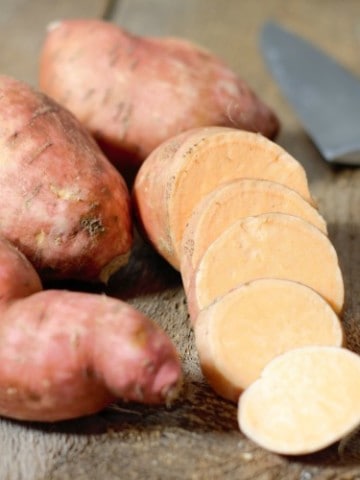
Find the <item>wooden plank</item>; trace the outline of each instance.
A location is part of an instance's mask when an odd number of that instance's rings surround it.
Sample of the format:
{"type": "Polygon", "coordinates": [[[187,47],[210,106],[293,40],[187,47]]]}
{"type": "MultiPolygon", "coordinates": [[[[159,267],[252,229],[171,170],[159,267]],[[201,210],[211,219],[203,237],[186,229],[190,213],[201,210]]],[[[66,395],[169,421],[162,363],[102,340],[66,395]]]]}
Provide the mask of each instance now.
{"type": "MultiPolygon", "coordinates": [[[[57,424],[27,424],[4,419],[0,421],[0,480],[133,479],[200,480],[204,479],[313,480],[338,480],[359,478],[360,436],[356,435],[341,444],[341,448],[335,445],[322,452],[295,460],[271,454],[255,446],[239,432],[236,421],[236,407],[218,398],[207,385],[201,374],[191,331],[188,324],[186,303],[179,276],[148,247],[139,242],[132,256],[129,266],[112,278],[106,293],[126,299],[158,321],[169,333],[178,347],[184,365],[185,381],[181,396],[171,408],[151,408],[119,404],[91,417],[57,424]]],[[[278,141],[303,163],[322,212],[329,223],[330,235],[338,251],[346,283],[347,301],[344,317],[344,324],[350,348],[360,353],[360,169],[332,168],[323,161],[269,75],[258,52],[258,36],[261,25],[268,18],[274,18],[295,29],[335,55],[360,75],[358,57],[360,38],[359,32],[360,4],[357,0],[346,0],[340,9],[338,0],[319,1],[251,0],[123,0],[111,4],[93,0],[62,1],[30,0],[2,0],[0,15],[0,40],[5,47],[0,53],[1,71],[32,82],[36,81],[36,57],[45,26],[50,20],[70,16],[107,16],[117,23],[135,32],[150,35],[179,35],[199,43],[220,55],[255,88],[260,95],[276,109],[284,125],[278,141]]]]}
{"type": "Polygon", "coordinates": [[[1,0],[0,13],[0,43],[1,47],[0,62],[0,72],[27,82],[35,86],[37,82],[37,60],[48,23],[58,19],[80,17],[102,17],[107,10],[109,0],[5,0],[1,0]]]}

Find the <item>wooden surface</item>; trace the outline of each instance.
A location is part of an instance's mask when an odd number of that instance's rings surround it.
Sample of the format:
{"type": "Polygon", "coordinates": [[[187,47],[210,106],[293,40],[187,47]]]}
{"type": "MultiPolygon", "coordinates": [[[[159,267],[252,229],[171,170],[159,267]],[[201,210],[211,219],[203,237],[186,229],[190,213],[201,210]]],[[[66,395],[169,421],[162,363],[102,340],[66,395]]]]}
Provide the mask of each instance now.
{"type": "MultiPolygon", "coordinates": [[[[216,397],[202,377],[188,324],[186,303],[179,276],[147,246],[139,243],[134,252],[129,266],[112,278],[107,293],[128,300],[158,321],[171,335],[183,359],[185,382],[181,397],[169,408],[149,408],[119,403],[92,417],[55,424],[29,424],[0,419],[0,480],[165,479],[320,480],[360,480],[360,435],[355,434],[342,442],[316,454],[298,458],[289,458],[268,453],[247,440],[237,428],[236,407],[216,397]]],[[[329,225],[330,236],[338,252],[346,284],[346,306],[344,314],[344,326],[350,348],[360,353],[360,169],[334,168],[324,162],[306,135],[267,71],[258,49],[258,32],[265,19],[274,18],[294,29],[330,52],[360,76],[360,2],[356,0],[208,0],[125,0],[121,1],[79,0],[0,0],[0,71],[36,85],[37,57],[46,26],[50,21],[70,17],[105,17],[137,33],[156,35],[179,35],[198,42],[222,56],[278,113],[284,126],[278,141],[303,164],[307,172],[312,190],[329,225]]]]}

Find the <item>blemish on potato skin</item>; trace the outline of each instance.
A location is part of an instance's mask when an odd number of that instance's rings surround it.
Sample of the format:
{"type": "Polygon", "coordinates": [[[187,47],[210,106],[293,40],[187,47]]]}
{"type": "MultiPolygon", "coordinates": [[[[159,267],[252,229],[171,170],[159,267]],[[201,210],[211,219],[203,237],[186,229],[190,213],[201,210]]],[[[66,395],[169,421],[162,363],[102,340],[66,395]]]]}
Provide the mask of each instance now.
{"type": "Polygon", "coordinates": [[[48,141],[38,147],[34,152],[33,152],[28,160],[27,164],[32,164],[36,159],[40,157],[41,154],[53,145],[53,143],[52,141],[48,141]]]}
{"type": "Polygon", "coordinates": [[[151,359],[147,358],[145,358],[143,362],[143,365],[146,370],[149,374],[151,374],[155,373],[156,369],[156,367],[154,363],[151,359]]]}
{"type": "Polygon", "coordinates": [[[132,337],[133,344],[138,347],[142,347],[145,346],[148,340],[148,335],[147,331],[143,329],[140,329],[135,332],[134,333],[132,337]]]}
{"type": "MultiPolygon", "coordinates": [[[[105,186],[101,188],[101,194],[105,197],[109,198],[113,198],[113,194],[111,190],[107,187],[105,186]]],[[[96,207],[100,206],[99,202],[93,202],[91,205],[91,209],[95,207],[96,205],[96,207]]]]}
{"type": "Polygon", "coordinates": [[[101,219],[98,217],[83,217],[80,221],[80,225],[83,230],[85,230],[90,237],[95,237],[105,233],[106,230],[102,223],[101,219]]]}
{"type": "Polygon", "coordinates": [[[38,248],[42,247],[42,246],[44,243],[46,236],[46,235],[44,231],[45,230],[41,230],[35,237],[36,244],[38,248]]]}
{"type": "Polygon", "coordinates": [[[15,142],[20,132],[19,131],[15,131],[9,138],[9,141],[10,143],[15,142]]]}
{"type": "Polygon", "coordinates": [[[63,241],[63,239],[61,235],[58,235],[58,236],[54,238],[54,242],[56,246],[58,246],[62,245],[63,241]]]}
{"type": "Polygon", "coordinates": [[[52,184],[51,184],[49,188],[51,192],[55,194],[59,199],[66,200],[80,201],[81,197],[78,191],[75,191],[70,188],[62,187],[58,187],[52,184]]]}
{"type": "Polygon", "coordinates": [[[82,372],[85,379],[90,380],[96,379],[96,373],[94,369],[91,365],[86,365],[82,372]]]}
{"type": "Polygon", "coordinates": [[[10,396],[14,396],[18,394],[18,389],[15,387],[8,387],[6,390],[6,395],[10,396]]]}
{"type": "Polygon", "coordinates": [[[35,186],[25,200],[25,206],[26,208],[30,208],[31,204],[33,199],[37,197],[43,185],[40,183],[35,186]]]}
{"type": "Polygon", "coordinates": [[[30,390],[27,392],[27,396],[30,401],[36,402],[40,402],[42,398],[40,394],[39,393],[32,390],[30,390]]]}
{"type": "Polygon", "coordinates": [[[46,308],[39,310],[38,315],[36,321],[36,325],[38,326],[40,325],[48,319],[48,311],[47,313],[46,308]]]}

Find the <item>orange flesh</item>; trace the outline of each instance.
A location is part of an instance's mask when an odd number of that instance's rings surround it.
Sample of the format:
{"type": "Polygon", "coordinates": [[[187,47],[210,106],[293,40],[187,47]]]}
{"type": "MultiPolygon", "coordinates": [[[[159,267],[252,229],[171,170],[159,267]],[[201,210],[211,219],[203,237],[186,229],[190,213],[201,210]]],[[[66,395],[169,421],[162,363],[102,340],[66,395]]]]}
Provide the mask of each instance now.
{"type": "Polygon", "coordinates": [[[223,231],[237,220],[244,217],[270,212],[288,213],[302,218],[327,233],[326,223],[318,211],[296,192],[278,183],[266,180],[252,179],[238,179],[221,185],[207,195],[196,207],[184,231],[181,253],[181,271],[184,284],[188,286],[190,277],[207,248],[223,231]]]}
{"type": "Polygon", "coordinates": [[[218,297],[229,291],[236,286],[260,278],[268,277],[293,280],[309,286],[322,295],[338,313],[342,310],[344,298],[344,286],[336,252],[328,237],[315,227],[298,217],[280,213],[270,213],[251,217],[247,217],[236,222],[211,244],[202,258],[195,273],[192,284],[187,293],[190,297],[192,316],[210,304],[218,297]]]}
{"type": "Polygon", "coordinates": [[[238,418],[240,427],[244,434],[264,448],[282,454],[298,455],[311,453],[326,447],[339,440],[358,426],[360,422],[360,357],[349,350],[336,347],[315,346],[296,349],[279,356],[267,365],[260,379],[251,385],[240,397],[238,418]]]}
{"type": "Polygon", "coordinates": [[[142,164],[136,176],[132,191],[133,204],[140,229],[160,255],[161,255],[175,268],[177,268],[177,260],[175,256],[172,242],[169,231],[169,226],[167,208],[168,198],[170,194],[172,181],[178,168],[176,162],[179,158],[177,155],[178,150],[188,137],[194,135],[194,130],[190,131],[186,131],[164,142],[152,152],[142,164]]]}
{"type": "Polygon", "coordinates": [[[226,398],[236,402],[241,392],[259,377],[265,365],[277,355],[294,348],[307,345],[324,345],[343,346],[343,332],[339,319],[327,302],[311,288],[290,280],[260,279],[236,288],[219,299],[209,307],[201,312],[195,324],[195,338],[203,372],[216,392],[226,398]]]}
{"type": "Polygon", "coordinates": [[[179,261],[183,234],[187,222],[192,212],[201,199],[220,184],[238,178],[255,178],[275,181],[295,190],[307,200],[312,203],[305,172],[302,166],[291,156],[278,145],[259,134],[226,128],[212,132],[210,127],[203,130],[202,134],[198,132],[181,146],[176,155],[182,156],[183,160],[173,181],[172,192],[168,200],[169,229],[174,249],[179,261]]]}

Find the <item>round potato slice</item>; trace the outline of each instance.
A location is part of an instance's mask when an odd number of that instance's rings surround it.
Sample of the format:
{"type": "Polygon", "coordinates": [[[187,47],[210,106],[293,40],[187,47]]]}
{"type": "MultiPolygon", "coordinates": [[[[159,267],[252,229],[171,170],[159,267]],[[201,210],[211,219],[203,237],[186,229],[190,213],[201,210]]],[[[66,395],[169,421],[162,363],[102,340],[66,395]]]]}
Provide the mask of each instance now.
{"type": "Polygon", "coordinates": [[[340,320],[328,303],[312,289],[299,283],[287,280],[271,279],[259,279],[239,287],[219,298],[211,305],[200,313],[195,326],[195,337],[202,370],[211,385],[218,394],[230,400],[237,402],[241,392],[259,377],[266,364],[279,354],[297,347],[309,345],[325,345],[342,346],[344,338],[340,320]]]}
{"type": "Polygon", "coordinates": [[[238,285],[260,278],[270,277],[297,281],[311,287],[325,298],[338,314],[342,310],[344,298],[344,286],[336,252],[329,238],[317,228],[298,217],[280,213],[269,213],[251,217],[247,217],[236,222],[220,235],[208,248],[199,263],[187,292],[189,310],[193,322],[200,311],[208,306],[217,298],[238,285]]]}
{"type": "Polygon", "coordinates": [[[360,356],[344,348],[325,346],[309,346],[292,350],[277,357],[266,366],[261,377],[248,388],[240,397],[238,411],[239,426],[243,433],[262,447],[277,453],[289,455],[297,455],[308,454],[322,449],[336,442],[356,428],[360,422],[360,356]]]}
{"type": "Polygon", "coordinates": [[[272,212],[286,213],[300,217],[317,227],[322,231],[327,234],[326,222],[317,209],[313,206],[294,190],[274,181],[246,178],[248,179],[238,179],[222,184],[217,188],[209,193],[195,208],[184,230],[181,252],[181,275],[186,288],[195,269],[202,256],[210,244],[230,225],[241,218],[272,212]]]}

